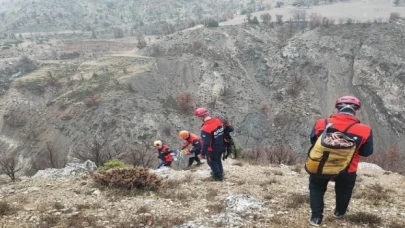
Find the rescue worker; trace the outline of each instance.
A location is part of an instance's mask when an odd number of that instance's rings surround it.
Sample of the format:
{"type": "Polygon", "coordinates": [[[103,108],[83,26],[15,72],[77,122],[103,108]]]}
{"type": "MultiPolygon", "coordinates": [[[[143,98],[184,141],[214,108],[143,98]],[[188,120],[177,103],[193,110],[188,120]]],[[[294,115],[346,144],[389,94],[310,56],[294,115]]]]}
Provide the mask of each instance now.
{"type": "Polygon", "coordinates": [[[174,152],[168,145],[164,145],[161,140],[158,140],[154,141],[154,146],[158,151],[158,157],[161,161],[157,168],[159,169],[160,167],[165,166],[170,167],[173,160],[171,153],[175,153],[174,152]]]}
{"type": "Polygon", "coordinates": [[[198,108],[194,111],[194,115],[203,121],[201,128],[201,137],[203,144],[201,154],[202,158],[206,157],[208,164],[211,168],[212,171],[211,174],[216,181],[223,181],[224,177],[224,174],[221,157],[226,150],[226,146],[224,136],[225,131],[231,132],[235,129],[228,123],[224,123],[220,118],[211,117],[207,109],[202,107],[198,108]]]}
{"type": "Polygon", "coordinates": [[[198,155],[201,153],[202,146],[202,142],[201,138],[197,136],[197,135],[185,130],[183,130],[179,132],[179,138],[185,140],[185,141],[181,149],[181,150],[186,149],[190,144],[194,147],[190,150],[190,154],[194,154],[194,157],[190,157],[189,159],[188,166],[186,167],[190,167],[193,163],[195,160],[197,163],[197,165],[201,165],[202,163],[200,160],[198,155]]]}
{"type": "MultiPolygon", "coordinates": [[[[335,181],[336,206],[333,215],[338,218],[342,217],[346,214],[349,203],[351,199],[353,189],[355,185],[357,168],[361,156],[366,157],[373,153],[373,140],[371,127],[365,124],[361,124],[359,120],[355,116],[361,107],[361,102],[357,97],[351,96],[342,96],[335,103],[335,107],[337,112],[326,119],[318,119],[315,124],[310,136],[310,141],[312,145],[316,143],[318,137],[321,135],[325,128],[325,123],[332,123],[334,127],[339,131],[347,131],[346,135],[355,140],[356,146],[356,150],[348,169],[332,179],[335,181]]],[[[311,216],[309,221],[312,226],[318,226],[322,223],[324,207],[324,195],[326,191],[328,183],[331,179],[323,179],[319,178],[314,175],[310,175],[309,181],[311,216]]]]}

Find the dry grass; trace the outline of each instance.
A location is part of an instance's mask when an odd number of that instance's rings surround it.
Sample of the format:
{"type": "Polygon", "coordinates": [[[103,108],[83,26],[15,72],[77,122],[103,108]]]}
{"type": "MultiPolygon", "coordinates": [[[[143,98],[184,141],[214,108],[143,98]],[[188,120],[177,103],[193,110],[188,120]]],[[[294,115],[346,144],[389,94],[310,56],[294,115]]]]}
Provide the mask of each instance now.
{"type": "Polygon", "coordinates": [[[297,165],[292,168],[290,169],[295,172],[300,173],[302,172],[302,166],[297,165]]]}
{"type": "Polygon", "coordinates": [[[57,201],[58,202],[54,202],[53,207],[55,209],[60,210],[65,208],[65,207],[62,203],[57,201]]]}
{"type": "Polygon", "coordinates": [[[185,175],[183,179],[183,183],[192,183],[194,180],[194,175],[190,173],[189,173],[185,175]]]}
{"type": "Polygon", "coordinates": [[[302,205],[308,203],[309,203],[309,195],[307,194],[296,193],[292,193],[287,199],[286,207],[290,209],[294,209],[298,208],[302,205]]]}
{"type": "Polygon", "coordinates": [[[85,215],[82,213],[78,214],[78,215],[70,217],[63,221],[62,222],[62,227],[66,228],[70,227],[81,228],[89,227],[90,226],[94,228],[100,228],[103,226],[98,226],[97,223],[97,219],[95,216],[91,215],[85,215]]]}
{"type": "Polygon", "coordinates": [[[77,204],[76,207],[78,210],[82,210],[95,209],[102,208],[102,205],[98,203],[93,203],[95,204],[89,203],[85,203],[81,204],[77,204]]]}
{"type": "Polygon", "coordinates": [[[207,208],[211,214],[219,214],[224,211],[225,211],[225,205],[223,201],[219,201],[221,202],[218,202],[214,204],[207,205],[207,208]]]}
{"type": "Polygon", "coordinates": [[[36,209],[41,213],[43,213],[50,209],[51,207],[51,206],[49,202],[42,201],[40,202],[36,205],[36,209]]]}
{"type": "Polygon", "coordinates": [[[282,176],[285,174],[281,171],[277,170],[272,170],[272,173],[275,175],[282,176]]]}
{"type": "Polygon", "coordinates": [[[236,180],[235,183],[240,186],[241,185],[243,185],[247,183],[245,179],[238,179],[240,180],[236,180]]]}
{"type": "Polygon", "coordinates": [[[371,185],[366,188],[366,190],[362,190],[354,194],[353,198],[362,199],[364,199],[371,203],[371,205],[378,206],[384,203],[389,202],[390,202],[390,197],[388,193],[393,191],[387,190],[385,190],[380,184],[376,183],[372,185],[371,185]]]}
{"type": "Polygon", "coordinates": [[[273,184],[278,183],[280,182],[276,179],[274,178],[272,178],[267,180],[266,180],[259,185],[262,187],[266,187],[273,184]]]}
{"type": "Polygon", "coordinates": [[[159,216],[155,218],[157,219],[152,222],[153,227],[163,227],[167,228],[181,225],[191,220],[190,216],[180,215],[165,215],[163,216],[159,216]]]}
{"type": "Polygon", "coordinates": [[[142,205],[144,206],[139,207],[136,213],[140,214],[143,213],[149,213],[151,209],[150,208],[150,207],[146,205],[142,205]]]}
{"type": "Polygon", "coordinates": [[[217,190],[213,188],[209,188],[206,192],[207,192],[206,197],[207,200],[211,200],[211,201],[215,200],[215,197],[218,196],[218,190],[217,190]]]}
{"type": "Polygon", "coordinates": [[[388,226],[388,228],[401,228],[405,227],[405,223],[404,223],[400,221],[391,221],[388,226]]]}
{"type": "Polygon", "coordinates": [[[40,218],[40,226],[39,224],[38,228],[50,228],[55,226],[59,224],[61,220],[61,218],[60,216],[52,215],[42,215],[40,218]]]}
{"type": "Polygon", "coordinates": [[[232,164],[232,165],[242,167],[243,165],[243,163],[241,162],[235,162],[233,163],[232,164]]]}
{"type": "Polygon", "coordinates": [[[373,226],[377,225],[381,225],[382,221],[382,220],[379,216],[372,214],[364,212],[355,212],[357,213],[350,214],[346,216],[346,219],[352,223],[362,225],[366,224],[369,225],[373,226]]]}
{"type": "Polygon", "coordinates": [[[16,209],[7,202],[5,201],[0,201],[0,217],[4,215],[8,215],[12,214],[16,212],[16,209]]]}

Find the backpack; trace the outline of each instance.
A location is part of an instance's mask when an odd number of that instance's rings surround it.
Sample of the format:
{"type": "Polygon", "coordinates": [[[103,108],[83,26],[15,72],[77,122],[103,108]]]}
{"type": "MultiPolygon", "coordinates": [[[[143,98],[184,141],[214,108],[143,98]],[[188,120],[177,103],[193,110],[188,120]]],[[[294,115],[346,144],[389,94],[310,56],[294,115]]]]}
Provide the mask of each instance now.
{"type": "MultiPolygon", "coordinates": [[[[225,152],[222,156],[222,160],[226,160],[230,155],[232,157],[230,158],[237,159],[236,146],[233,139],[230,134],[231,133],[226,130],[226,126],[224,132],[224,141],[226,148],[225,152]]],[[[227,118],[223,117],[222,118],[218,118],[224,123],[225,123],[227,118]]]]}
{"type": "Polygon", "coordinates": [[[317,176],[319,178],[332,178],[347,170],[355,153],[357,146],[355,140],[347,135],[348,130],[358,122],[351,124],[342,132],[334,128],[332,123],[328,123],[326,118],[325,120],[325,128],[321,135],[318,138],[315,143],[309,150],[305,165],[305,169],[309,174],[317,176]]]}

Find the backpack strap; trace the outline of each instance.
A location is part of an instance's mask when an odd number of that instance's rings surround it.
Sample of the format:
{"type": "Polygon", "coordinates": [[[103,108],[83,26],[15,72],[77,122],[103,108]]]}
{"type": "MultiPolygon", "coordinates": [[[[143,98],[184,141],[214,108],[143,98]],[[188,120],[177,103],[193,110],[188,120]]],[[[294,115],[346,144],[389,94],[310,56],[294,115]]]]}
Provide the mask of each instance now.
{"type": "Polygon", "coordinates": [[[343,131],[343,133],[347,133],[349,129],[355,125],[356,124],[358,124],[358,122],[355,122],[351,124],[343,131]]]}

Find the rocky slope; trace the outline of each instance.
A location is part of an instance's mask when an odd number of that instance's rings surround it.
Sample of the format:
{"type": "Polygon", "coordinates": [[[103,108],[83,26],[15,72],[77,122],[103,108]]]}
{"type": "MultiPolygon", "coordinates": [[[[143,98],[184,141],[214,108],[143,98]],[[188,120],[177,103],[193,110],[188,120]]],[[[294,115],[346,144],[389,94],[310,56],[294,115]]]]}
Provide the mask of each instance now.
{"type": "MultiPolygon", "coordinates": [[[[117,41],[99,40],[51,40],[41,46],[20,44],[29,57],[35,60],[39,68],[29,73],[24,73],[12,79],[0,99],[1,126],[0,145],[5,152],[17,154],[25,169],[34,156],[41,156],[46,149],[46,143],[52,143],[60,157],[64,158],[97,136],[106,139],[110,148],[125,145],[134,148],[144,145],[149,145],[156,139],[164,140],[176,148],[182,143],[177,138],[177,132],[185,128],[197,133],[201,123],[190,114],[193,107],[206,106],[217,116],[227,116],[237,129],[234,134],[238,145],[245,149],[259,146],[274,145],[287,145],[302,155],[309,146],[308,135],[315,119],[328,116],[332,113],[334,100],[345,94],[354,94],[364,102],[359,118],[373,127],[376,150],[383,151],[394,145],[403,148],[405,106],[401,102],[404,98],[404,81],[405,29],[402,23],[338,25],[310,30],[301,30],[300,24],[268,25],[255,25],[247,24],[210,29],[204,28],[181,32],[151,42],[148,47],[136,52],[136,40],[129,38],[117,41]]],[[[21,46],[9,48],[7,60],[18,57],[21,46]]]]}
{"type": "MultiPolygon", "coordinates": [[[[242,10],[251,6],[250,1],[244,0],[211,1],[207,0],[201,1],[177,0],[169,1],[157,0],[127,0],[111,1],[107,0],[99,1],[78,1],[76,0],[67,2],[59,0],[46,1],[40,0],[27,2],[20,0],[13,1],[1,1],[2,7],[0,10],[0,32],[14,33],[37,32],[53,32],[71,30],[96,31],[101,34],[108,33],[111,37],[112,33],[111,30],[116,27],[122,28],[128,36],[131,30],[142,30],[148,34],[159,34],[172,33],[165,28],[173,27],[178,30],[194,26],[192,24],[207,18],[215,18],[218,20],[226,20],[242,10]]],[[[264,6],[258,2],[253,4],[256,9],[264,6]]]]}
{"type": "MultiPolygon", "coordinates": [[[[5,228],[20,227],[184,227],[308,227],[307,220],[310,214],[308,202],[308,176],[303,170],[301,165],[295,167],[283,166],[259,166],[227,160],[226,165],[225,182],[213,182],[208,179],[209,171],[206,165],[193,170],[179,171],[164,169],[156,172],[165,178],[168,184],[162,193],[129,193],[121,190],[101,189],[87,175],[67,176],[51,176],[57,172],[44,171],[49,175],[22,179],[16,182],[1,181],[0,188],[0,225],[5,228]],[[5,204],[10,205],[6,209],[5,204]]],[[[330,183],[325,198],[325,218],[324,225],[328,227],[403,227],[405,223],[405,212],[403,176],[366,166],[358,172],[357,182],[350,206],[350,211],[344,219],[335,219],[332,215],[334,207],[334,182],[330,183]]]]}

